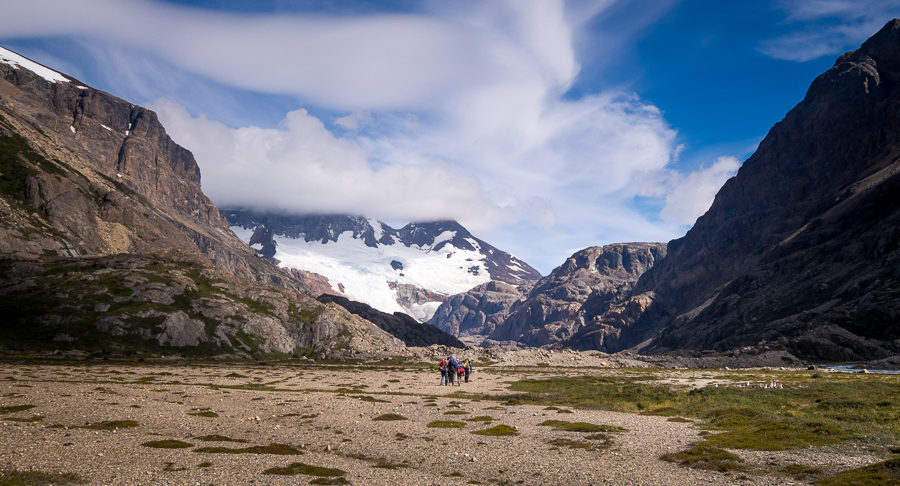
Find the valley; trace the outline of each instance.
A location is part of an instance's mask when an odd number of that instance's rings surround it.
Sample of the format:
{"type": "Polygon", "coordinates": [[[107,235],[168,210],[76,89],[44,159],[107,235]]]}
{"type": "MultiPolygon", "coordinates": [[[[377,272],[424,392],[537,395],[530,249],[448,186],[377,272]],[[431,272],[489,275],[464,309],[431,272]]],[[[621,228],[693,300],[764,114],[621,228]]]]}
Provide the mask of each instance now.
{"type": "Polygon", "coordinates": [[[439,386],[435,364],[420,360],[442,354],[440,349],[416,348],[414,357],[404,361],[330,364],[264,364],[181,361],[145,363],[76,362],[0,364],[0,432],[6,445],[0,453],[0,480],[29,471],[46,475],[55,484],[146,484],[150,483],[211,484],[294,484],[298,481],[319,484],[578,484],[616,483],[689,485],[701,483],[778,484],[840,484],[839,474],[881,463],[898,447],[896,421],[881,421],[898,413],[896,400],[882,405],[898,384],[898,375],[867,375],[793,369],[693,370],[599,366],[604,357],[583,355],[574,363],[563,354],[549,353],[544,366],[521,367],[515,353],[479,358],[470,382],[455,387],[439,386]],[[771,422],[743,425],[722,418],[746,413],[747,407],[769,412],[771,422]],[[796,417],[776,411],[786,404],[801,413],[796,417]],[[850,394],[866,411],[846,408],[850,394]],[[763,432],[779,439],[761,443],[753,442],[763,432]],[[706,396],[706,406],[692,402],[694,396],[706,396]],[[826,401],[815,404],[813,394],[826,401]],[[762,388],[776,382],[782,387],[762,388]]]}

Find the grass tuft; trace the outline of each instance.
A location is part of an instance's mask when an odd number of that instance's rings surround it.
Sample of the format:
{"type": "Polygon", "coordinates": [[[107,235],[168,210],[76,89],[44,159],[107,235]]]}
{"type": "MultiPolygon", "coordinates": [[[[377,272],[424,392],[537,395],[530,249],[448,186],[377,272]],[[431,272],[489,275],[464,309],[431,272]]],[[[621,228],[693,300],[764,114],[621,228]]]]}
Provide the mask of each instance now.
{"type": "Polygon", "coordinates": [[[325,477],[337,477],[344,476],[346,473],[342,470],[334,468],[329,468],[304,464],[299,462],[295,462],[283,467],[276,467],[264,470],[263,474],[276,475],[296,475],[300,474],[312,476],[325,477]]]}
{"type": "Polygon", "coordinates": [[[27,404],[23,405],[4,406],[0,407],[0,414],[5,414],[14,413],[31,409],[36,407],[34,406],[36,405],[27,404]]]}
{"type": "Polygon", "coordinates": [[[138,427],[138,422],[131,420],[117,420],[115,421],[106,421],[94,424],[86,425],[78,428],[94,430],[111,430],[129,428],[138,427]]]}
{"type": "Polygon", "coordinates": [[[211,435],[207,435],[203,436],[197,438],[202,441],[217,442],[231,442],[246,443],[247,441],[243,439],[233,439],[226,436],[216,434],[211,435]]]}
{"type": "Polygon", "coordinates": [[[88,483],[75,473],[49,473],[37,471],[0,470],[0,486],[47,486],[51,485],[64,486],[88,483]]]}
{"type": "Polygon", "coordinates": [[[377,416],[372,419],[374,421],[390,421],[407,420],[407,418],[399,414],[393,413],[388,413],[377,416]]]}
{"type": "Polygon", "coordinates": [[[696,445],[687,450],[663,455],[661,459],[696,469],[704,469],[722,472],[735,471],[743,471],[747,469],[740,457],[704,442],[696,445]]]}
{"type": "Polygon", "coordinates": [[[603,432],[627,432],[628,429],[616,426],[608,425],[600,425],[584,422],[571,422],[559,420],[546,420],[538,425],[545,426],[550,426],[557,431],[580,432],[592,433],[603,432]]]}
{"type": "Polygon", "coordinates": [[[204,453],[242,454],[262,454],[285,455],[300,455],[304,452],[291,446],[282,444],[273,443],[266,446],[253,446],[245,448],[209,447],[201,447],[193,450],[193,452],[204,453]]]}
{"type": "Polygon", "coordinates": [[[436,420],[426,424],[426,427],[433,428],[462,428],[466,426],[465,422],[446,420],[436,420]]]}
{"type": "Polygon", "coordinates": [[[859,486],[900,485],[900,456],[895,458],[861,468],[842,472],[836,475],[818,480],[813,483],[819,486],[859,486]]]}
{"type": "Polygon", "coordinates": [[[173,449],[188,448],[193,447],[193,444],[188,443],[178,440],[171,439],[162,440],[150,441],[142,443],[143,446],[153,448],[160,448],[173,449]]]}
{"type": "Polygon", "coordinates": [[[562,438],[559,438],[548,441],[547,443],[558,447],[566,447],[572,449],[585,449],[590,450],[594,448],[594,444],[590,442],[574,440],[562,438]]]}
{"type": "Polygon", "coordinates": [[[515,428],[504,424],[501,424],[496,426],[486,429],[477,430],[472,432],[473,434],[489,436],[512,436],[520,434],[515,428]]]}

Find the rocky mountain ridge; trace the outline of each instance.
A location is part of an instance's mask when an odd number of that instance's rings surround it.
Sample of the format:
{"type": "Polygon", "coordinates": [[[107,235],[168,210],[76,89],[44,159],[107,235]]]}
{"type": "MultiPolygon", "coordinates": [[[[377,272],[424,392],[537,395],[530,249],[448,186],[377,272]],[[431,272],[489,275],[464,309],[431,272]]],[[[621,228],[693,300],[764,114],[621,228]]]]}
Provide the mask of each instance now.
{"type": "Polygon", "coordinates": [[[443,221],[408,224],[399,229],[369,218],[341,215],[317,215],[297,216],[233,209],[223,210],[235,232],[260,254],[283,267],[318,274],[330,283],[325,292],[344,296],[373,306],[384,312],[405,312],[423,322],[431,317],[440,303],[451,295],[490,281],[519,285],[537,280],[541,275],[529,265],[477,238],[456,221],[443,221]]]}
{"type": "Polygon", "coordinates": [[[570,337],[584,325],[584,315],[609,304],[627,294],[639,277],[666,255],[666,245],[661,243],[622,243],[596,247],[590,247],[575,253],[562,264],[529,288],[503,287],[477,287],[471,291],[454,297],[440,306],[431,323],[445,330],[463,335],[485,335],[485,344],[510,342],[526,346],[542,346],[556,344],[570,337]]]}
{"type": "Polygon", "coordinates": [[[271,353],[340,356],[364,351],[403,352],[402,343],[336,305],[326,306],[312,299],[299,281],[260,258],[228,229],[227,222],[200,189],[200,171],[190,152],[171,141],[153,112],[97,90],[0,47],[0,311],[5,316],[0,329],[4,350],[67,350],[108,354],[136,352],[161,353],[198,352],[246,357],[271,353]]]}
{"type": "Polygon", "coordinates": [[[833,67],[814,80],[803,100],[775,125],[735,176],[722,187],[712,205],[684,237],[670,242],[668,256],[641,277],[630,297],[608,311],[597,313],[583,333],[568,342],[574,347],[614,351],[638,345],[644,351],[693,353],[783,349],[805,359],[824,361],[872,360],[900,353],[900,193],[900,20],[894,19],[858,49],[840,56],[833,67]]]}

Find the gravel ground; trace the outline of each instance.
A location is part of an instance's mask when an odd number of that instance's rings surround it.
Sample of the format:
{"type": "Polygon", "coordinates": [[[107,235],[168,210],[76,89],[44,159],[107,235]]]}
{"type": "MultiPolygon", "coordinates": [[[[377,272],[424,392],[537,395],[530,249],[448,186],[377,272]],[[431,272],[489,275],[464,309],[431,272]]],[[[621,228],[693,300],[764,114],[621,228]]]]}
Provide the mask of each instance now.
{"type": "MultiPolygon", "coordinates": [[[[33,409],[3,414],[0,423],[0,470],[29,470],[77,474],[92,484],[142,485],[147,484],[306,484],[317,476],[280,476],[263,473],[266,469],[298,463],[344,470],[346,483],[360,485],[566,484],[679,485],[716,484],[779,485],[801,483],[782,476],[743,475],[694,470],[659,460],[662,454],[682,450],[701,439],[695,424],[670,422],[661,417],[599,411],[564,413],[535,406],[506,406],[452,396],[456,391],[491,394],[505,392],[510,376],[492,372],[475,372],[470,383],[455,388],[438,386],[438,373],[412,368],[390,372],[366,367],[299,366],[55,365],[4,365],[0,365],[0,407],[31,404],[33,409]],[[584,441],[584,433],[562,432],[538,424],[550,418],[624,427],[629,431],[611,434],[610,446],[579,450],[548,443],[556,438],[584,441]],[[194,453],[198,446],[240,447],[263,446],[274,442],[298,448],[302,455],[194,453]],[[491,416],[491,423],[469,422],[462,428],[427,428],[427,423],[437,420],[464,420],[477,416],[491,416]],[[516,427],[519,435],[500,437],[475,435],[470,432],[499,424],[516,427]],[[194,445],[180,450],[143,447],[143,442],[173,438],[194,445]],[[137,427],[95,431],[84,426],[118,420],[136,420],[137,427]],[[247,442],[209,442],[200,437],[218,435],[247,442]],[[372,419],[386,413],[400,414],[407,420],[377,421],[372,419]],[[238,385],[271,387],[275,390],[228,389],[238,385]],[[216,417],[190,415],[200,411],[213,411],[216,417]],[[38,417],[34,423],[10,420],[38,417]]],[[[831,450],[776,453],[741,452],[754,463],[860,466],[879,460],[861,453],[854,455],[831,450]]],[[[577,373],[610,373],[616,371],[578,369],[577,373]]]]}

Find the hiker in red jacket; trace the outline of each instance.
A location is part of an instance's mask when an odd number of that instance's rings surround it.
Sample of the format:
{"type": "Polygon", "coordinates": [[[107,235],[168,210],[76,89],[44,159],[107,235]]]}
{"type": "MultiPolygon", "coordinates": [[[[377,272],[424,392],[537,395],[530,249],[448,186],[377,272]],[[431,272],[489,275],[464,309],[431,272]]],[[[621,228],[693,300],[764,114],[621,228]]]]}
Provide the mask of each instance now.
{"type": "Polygon", "coordinates": [[[448,376],[447,372],[448,366],[448,359],[444,359],[440,362],[439,369],[441,373],[441,378],[440,385],[448,384],[448,376]]]}

